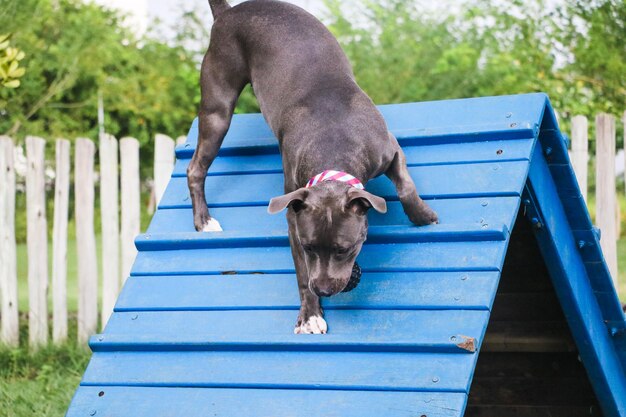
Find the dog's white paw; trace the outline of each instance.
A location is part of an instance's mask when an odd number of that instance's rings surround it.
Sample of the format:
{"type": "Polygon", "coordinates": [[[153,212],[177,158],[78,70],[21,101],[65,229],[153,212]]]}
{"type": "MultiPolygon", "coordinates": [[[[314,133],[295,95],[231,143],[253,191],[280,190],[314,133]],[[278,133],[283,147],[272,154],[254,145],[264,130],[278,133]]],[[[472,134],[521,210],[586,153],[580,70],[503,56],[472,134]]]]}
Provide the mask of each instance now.
{"type": "Polygon", "coordinates": [[[327,324],[323,317],[319,316],[312,316],[305,322],[295,327],[294,332],[296,334],[327,334],[327,324]]]}
{"type": "Polygon", "coordinates": [[[223,230],[220,224],[215,218],[211,218],[204,226],[202,230],[204,232],[218,232],[223,231],[223,230]]]}

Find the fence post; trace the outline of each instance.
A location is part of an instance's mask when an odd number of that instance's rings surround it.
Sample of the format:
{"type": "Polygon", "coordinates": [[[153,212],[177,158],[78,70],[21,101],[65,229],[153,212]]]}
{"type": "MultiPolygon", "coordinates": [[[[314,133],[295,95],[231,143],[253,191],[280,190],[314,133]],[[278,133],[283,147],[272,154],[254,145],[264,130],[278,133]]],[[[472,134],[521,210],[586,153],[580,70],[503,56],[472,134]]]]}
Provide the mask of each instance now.
{"type": "Polygon", "coordinates": [[[154,163],[154,181],[155,205],[158,206],[171,176],[174,164],[174,155],[175,141],[166,135],[158,134],[155,136],[154,163]]]}
{"type": "Polygon", "coordinates": [[[596,165],[597,169],[596,180],[596,222],[602,231],[601,246],[616,289],[618,288],[617,248],[616,204],[615,165],[615,120],[613,116],[606,114],[599,114],[596,118],[596,165]]]}
{"type": "Polygon", "coordinates": [[[70,141],[59,138],[56,142],[56,166],[54,210],[52,287],[53,297],[53,341],[60,344],[66,340],[68,331],[67,324],[67,249],[69,198],[70,168],[70,141]]]}
{"type": "Polygon", "coordinates": [[[134,238],[140,233],[140,184],[139,161],[139,143],[137,139],[128,137],[120,140],[121,180],[121,238],[122,260],[122,281],[123,283],[130,274],[131,268],[137,253],[134,243],[134,238]]]}
{"type": "Polygon", "coordinates": [[[10,137],[0,136],[0,269],[0,313],[1,317],[0,342],[13,347],[17,347],[19,343],[19,329],[17,283],[17,270],[15,228],[15,181],[14,158],[14,145],[10,137]]]}
{"type": "Polygon", "coordinates": [[[100,193],[102,232],[102,299],[101,326],[105,326],[112,312],[118,294],[120,277],[119,260],[120,253],[119,246],[119,187],[118,164],[118,141],[110,134],[101,134],[99,144],[100,168],[100,193]]]}
{"type": "Polygon", "coordinates": [[[29,307],[29,342],[33,348],[46,344],[48,340],[48,312],[47,299],[48,277],[47,229],[45,183],[45,140],[37,137],[30,136],[26,138],[27,160],[26,191],[27,201],[27,233],[28,267],[29,307]]]}
{"type": "Polygon", "coordinates": [[[572,118],[572,135],[571,158],[572,163],[578,182],[581,193],[585,202],[587,201],[588,184],[587,180],[589,159],[588,154],[588,122],[586,117],[578,115],[572,118]]]}
{"type": "Polygon", "coordinates": [[[624,114],[622,117],[622,126],[624,129],[624,184],[626,184],[626,110],[624,110],[624,114]]]}
{"type": "Polygon", "coordinates": [[[75,144],[75,205],[78,287],[78,341],[82,344],[86,343],[90,335],[97,331],[98,285],[98,274],[96,248],[96,242],[94,228],[94,163],[95,145],[90,139],[78,138],[75,144]]]}

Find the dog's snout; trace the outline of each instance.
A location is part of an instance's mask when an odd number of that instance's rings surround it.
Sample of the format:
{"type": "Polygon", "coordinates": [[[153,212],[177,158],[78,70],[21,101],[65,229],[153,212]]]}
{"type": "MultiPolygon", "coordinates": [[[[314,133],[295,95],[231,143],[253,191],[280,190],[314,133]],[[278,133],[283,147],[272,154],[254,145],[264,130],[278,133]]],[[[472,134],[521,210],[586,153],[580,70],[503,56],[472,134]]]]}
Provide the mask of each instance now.
{"type": "Polygon", "coordinates": [[[323,297],[329,297],[339,292],[340,290],[338,283],[334,280],[323,281],[319,280],[313,280],[310,285],[311,291],[318,296],[323,297]]]}

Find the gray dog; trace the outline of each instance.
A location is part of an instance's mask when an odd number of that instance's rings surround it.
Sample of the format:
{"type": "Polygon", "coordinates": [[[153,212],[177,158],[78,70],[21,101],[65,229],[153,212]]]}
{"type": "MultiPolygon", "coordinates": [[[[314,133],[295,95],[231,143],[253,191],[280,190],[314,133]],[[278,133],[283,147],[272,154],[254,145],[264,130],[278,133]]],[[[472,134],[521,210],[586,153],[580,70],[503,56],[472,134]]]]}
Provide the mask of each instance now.
{"type": "Polygon", "coordinates": [[[278,139],[283,162],[285,195],[271,199],[268,210],[272,215],[286,208],[290,242],[298,283],[301,306],[294,333],[322,334],[328,331],[318,297],[333,295],[343,290],[349,282],[355,260],[366,238],[368,225],[366,214],[370,208],[382,213],[386,212],[386,200],[363,190],[363,183],[385,173],[394,184],[405,212],[414,225],[436,224],[437,216],[419,196],[406,166],[405,157],[395,137],[388,131],[384,119],[371,100],[357,85],[349,62],[335,38],[317,19],[297,6],[273,0],[248,1],[231,8],[225,0],[209,0],[215,21],[212,28],[210,46],[202,62],[198,145],[188,169],[188,184],[192,200],[195,229],[199,231],[218,231],[222,228],[210,215],[206,204],[204,187],[207,171],[216,156],[228,129],[237,100],[244,86],[251,82],[265,119],[278,139]]]}

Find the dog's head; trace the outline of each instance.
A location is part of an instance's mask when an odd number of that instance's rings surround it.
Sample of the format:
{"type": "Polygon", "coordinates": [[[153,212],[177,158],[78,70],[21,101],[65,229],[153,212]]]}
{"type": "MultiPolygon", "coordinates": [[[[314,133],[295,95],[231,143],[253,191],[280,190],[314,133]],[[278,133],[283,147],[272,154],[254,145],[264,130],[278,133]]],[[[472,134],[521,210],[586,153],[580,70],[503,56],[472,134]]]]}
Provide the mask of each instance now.
{"type": "Polygon", "coordinates": [[[309,289],[318,296],[331,296],[342,291],[349,282],[355,260],[366,238],[368,225],[366,213],[371,208],[382,213],[386,212],[386,201],[382,198],[340,182],[327,181],[310,188],[302,188],[271,200],[268,209],[269,214],[274,214],[286,208],[292,211],[295,219],[297,245],[300,245],[307,266],[309,281],[309,289]]]}

